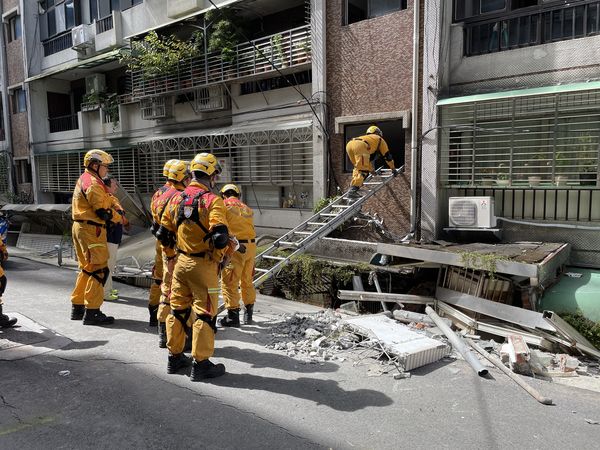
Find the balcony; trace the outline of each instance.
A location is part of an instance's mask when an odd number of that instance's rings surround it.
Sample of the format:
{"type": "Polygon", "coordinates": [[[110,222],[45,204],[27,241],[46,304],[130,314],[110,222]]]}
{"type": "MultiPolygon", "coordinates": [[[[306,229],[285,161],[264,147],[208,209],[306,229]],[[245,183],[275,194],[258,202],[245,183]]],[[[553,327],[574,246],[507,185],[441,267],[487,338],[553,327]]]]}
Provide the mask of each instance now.
{"type": "Polygon", "coordinates": [[[102,19],[97,20],[96,23],[96,35],[106,32],[113,29],[114,25],[113,18],[112,14],[102,19]]]}
{"type": "Polygon", "coordinates": [[[55,133],[68,131],[75,130],[79,128],[78,122],[78,118],[77,113],[73,115],[61,116],[47,119],[49,120],[49,127],[50,133],[55,133]]]}
{"type": "Polygon", "coordinates": [[[276,71],[275,67],[280,70],[291,68],[309,67],[311,54],[310,45],[310,26],[303,26],[252,41],[253,45],[249,43],[239,44],[235,50],[235,56],[232,62],[224,61],[218,53],[212,53],[181,61],[174,73],[168,75],[150,78],[145,78],[141,71],[132,72],[133,99],[137,100],[148,97],[193,90],[200,86],[220,83],[247,77],[262,76],[276,71]]]}
{"type": "Polygon", "coordinates": [[[123,39],[121,13],[120,11],[113,11],[112,14],[106,17],[95,21],[95,36],[94,47],[96,52],[98,53],[123,45],[123,39]]]}
{"type": "Polygon", "coordinates": [[[61,35],[55,37],[47,41],[43,42],[44,56],[46,57],[64,50],[71,49],[72,45],[73,45],[71,31],[69,31],[61,35]]]}

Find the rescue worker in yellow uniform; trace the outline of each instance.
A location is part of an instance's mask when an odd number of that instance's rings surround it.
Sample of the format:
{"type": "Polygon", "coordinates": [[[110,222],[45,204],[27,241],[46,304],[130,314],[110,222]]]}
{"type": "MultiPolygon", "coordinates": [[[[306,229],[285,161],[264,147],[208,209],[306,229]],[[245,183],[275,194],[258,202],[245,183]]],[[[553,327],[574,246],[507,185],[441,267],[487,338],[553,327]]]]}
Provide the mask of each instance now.
{"type": "MultiPolygon", "coordinates": [[[[3,305],[2,296],[6,288],[7,283],[7,279],[4,272],[4,268],[0,264],[0,328],[8,328],[14,326],[18,320],[15,318],[11,318],[3,313],[3,305]]],[[[0,237],[0,259],[2,263],[8,259],[8,254],[6,246],[0,237]]]]}
{"type": "Polygon", "coordinates": [[[72,213],[73,225],[72,230],[73,244],[76,251],[80,271],[77,277],[74,289],[71,296],[72,307],[71,320],[83,320],[84,325],[105,325],[114,323],[114,317],[107,316],[100,311],[104,296],[104,285],[109,275],[106,225],[112,218],[112,200],[102,180],[108,174],[108,166],[114,162],[112,156],[101,150],[95,149],[87,152],[84,157],[84,164],[85,170],[78,180],[75,187],[72,200],[72,213]]]}
{"type": "MultiPolygon", "coordinates": [[[[157,314],[159,307],[161,295],[161,286],[163,275],[163,255],[158,239],[155,244],[155,259],[152,271],[152,278],[153,282],[150,287],[148,308],[150,317],[149,322],[149,327],[158,326],[157,314]]],[[[170,166],[178,160],[171,159],[164,164],[162,173],[166,180],[165,184],[156,191],[151,199],[150,206],[152,218],[151,233],[155,236],[157,230],[160,225],[160,217],[162,209],[157,210],[157,208],[162,208],[167,201],[161,202],[163,204],[157,204],[159,198],[167,191],[172,190],[173,184],[168,180],[170,166]]]]}
{"type": "MultiPolygon", "coordinates": [[[[173,265],[177,254],[175,250],[168,247],[164,248],[157,239],[155,264],[153,272],[155,281],[154,287],[159,287],[158,295],[151,291],[149,307],[150,315],[150,326],[158,326],[159,342],[159,348],[166,348],[166,320],[170,312],[169,300],[173,265]]],[[[151,209],[153,220],[153,230],[158,230],[164,214],[168,208],[171,199],[184,190],[190,180],[189,165],[186,161],[171,160],[166,163],[170,166],[166,172],[167,182],[152,198],[151,209]]]]}
{"type": "Polygon", "coordinates": [[[368,128],[365,135],[351,139],[346,146],[346,151],[354,167],[349,197],[354,198],[359,197],[358,191],[367,176],[374,170],[372,163],[378,153],[382,155],[390,169],[392,169],[394,176],[397,175],[393,158],[390,152],[387,144],[383,138],[383,133],[378,127],[373,125],[368,128]]]}
{"type": "Polygon", "coordinates": [[[171,313],[167,319],[167,347],[169,351],[167,373],[174,373],[191,362],[190,358],[184,355],[185,338],[192,310],[196,315],[192,331],[192,347],[193,365],[190,380],[195,381],[222,376],[225,372],[224,364],[213,364],[209,358],[213,355],[219,290],[219,266],[229,242],[229,236],[226,218],[226,210],[222,199],[211,192],[221,168],[215,156],[209,153],[201,153],[196,155],[190,164],[192,181],[181,194],[173,198],[168,209],[163,216],[157,237],[165,247],[177,248],[178,255],[173,271],[170,301],[171,313]]]}
{"type": "Polygon", "coordinates": [[[245,307],[244,318],[244,324],[252,324],[253,309],[256,298],[256,292],[253,284],[254,268],[256,253],[256,234],[253,221],[253,210],[240,200],[241,194],[240,189],[234,184],[227,184],[220,190],[227,212],[227,221],[230,233],[237,238],[238,242],[245,247],[245,252],[234,252],[228,265],[224,267],[221,276],[221,284],[225,305],[227,309],[227,316],[218,321],[221,327],[240,327],[240,298],[242,299],[245,307]]]}

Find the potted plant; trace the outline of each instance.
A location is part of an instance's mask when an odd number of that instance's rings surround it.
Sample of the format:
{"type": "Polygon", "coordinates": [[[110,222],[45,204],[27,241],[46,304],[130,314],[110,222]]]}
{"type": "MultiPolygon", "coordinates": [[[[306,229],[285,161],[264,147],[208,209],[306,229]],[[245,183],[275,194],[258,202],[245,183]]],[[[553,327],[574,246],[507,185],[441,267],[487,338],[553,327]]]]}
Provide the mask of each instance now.
{"type": "Polygon", "coordinates": [[[275,55],[275,64],[280,67],[285,68],[289,65],[284,51],[283,44],[283,36],[280,34],[274,34],[271,39],[271,44],[274,51],[273,52],[275,55]]]}
{"type": "Polygon", "coordinates": [[[505,187],[510,185],[510,178],[503,163],[498,164],[498,171],[496,179],[496,184],[499,186],[505,187]]]}

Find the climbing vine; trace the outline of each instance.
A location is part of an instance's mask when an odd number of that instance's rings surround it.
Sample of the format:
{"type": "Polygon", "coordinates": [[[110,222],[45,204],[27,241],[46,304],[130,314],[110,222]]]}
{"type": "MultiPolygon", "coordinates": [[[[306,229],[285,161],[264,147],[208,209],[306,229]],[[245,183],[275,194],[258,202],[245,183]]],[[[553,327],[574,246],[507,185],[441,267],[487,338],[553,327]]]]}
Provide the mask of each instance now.
{"type": "Polygon", "coordinates": [[[491,278],[494,279],[497,271],[497,263],[501,261],[508,261],[508,258],[504,256],[491,253],[486,253],[468,252],[464,251],[459,253],[462,265],[468,269],[482,270],[488,272],[491,278]]]}

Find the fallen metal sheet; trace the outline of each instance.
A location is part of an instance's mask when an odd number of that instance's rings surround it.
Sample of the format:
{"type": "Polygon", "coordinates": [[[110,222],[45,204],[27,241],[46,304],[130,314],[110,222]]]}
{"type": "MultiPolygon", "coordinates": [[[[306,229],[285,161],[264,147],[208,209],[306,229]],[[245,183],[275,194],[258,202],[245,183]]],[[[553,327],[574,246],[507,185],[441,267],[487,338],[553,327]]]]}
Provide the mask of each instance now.
{"type": "Polygon", "coordinates": [[[541,336],[531,333],[496,324],[487,323],[478,321],[470,317],[464,313],[441,301],[437,301],[436,305],[438,310],[448,317],[452,318],[457,326],[472,331],[478,331],[505,338],[511,335],[517,335],[522,336],[526,343],[533,345],[552,351],[554,347],[552,343],[547,339],[541,336]]]}
{"type": "Polygon", "coordinates": [[[344,320],[345,323],[353,329],[379,341],[383,347],[391,354],[398,356],[405,371],[411,370],[437,361],[448,354],[448,346],[442,342],[435,340],[411,330],[407,327],[382,315],[368,315],[344,320]]]}
{"type": "Polygon", "coordinates": [[[432,304],[435,302],[435,298],[431,297],[406,294],[386,293],[379,293],[375,292],[340,290],[338,296],[340,300],[365,301],[368,302],[397,302],[415,304],[432,304]]]}
{"type": "Polygon", "coordinates": [[[599,359],[600,359],[600,352],[583,336],[569,324],[552,311],[544,311],[543,316],[546,321],[557,329],[558,333],[564,336],[567,340],[571,342],[572,346],[599,359]]]}
{"type": "Polygon", "coordinates": [[[461,293],[437,286],[436,291],[436,298],[446,303],[466,309],[511,323],[533,329],[537,328],[552,332],[556,332],[556,328],[544,320],[543,315],[534,311],[494,302],[470,295],[461,293]]]}

